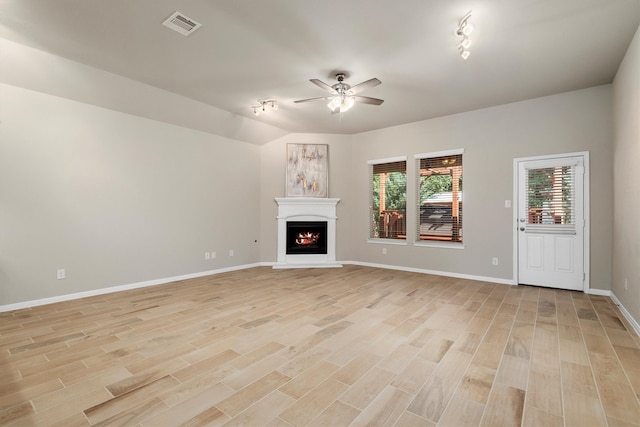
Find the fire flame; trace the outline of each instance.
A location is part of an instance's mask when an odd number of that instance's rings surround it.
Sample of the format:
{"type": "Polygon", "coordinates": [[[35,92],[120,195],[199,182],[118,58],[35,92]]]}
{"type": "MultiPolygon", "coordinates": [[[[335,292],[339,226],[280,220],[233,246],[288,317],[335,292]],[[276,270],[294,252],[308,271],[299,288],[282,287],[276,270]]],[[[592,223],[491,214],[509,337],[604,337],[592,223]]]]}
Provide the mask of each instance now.
{"type": "Polygon", "coordinates": [[[297,234],[297,236],[295,240],[296,244],[300,246],[303,246],[317,244],[318,241],[320,236],[320,233],[308,232],[302,232],[297,234]]]}

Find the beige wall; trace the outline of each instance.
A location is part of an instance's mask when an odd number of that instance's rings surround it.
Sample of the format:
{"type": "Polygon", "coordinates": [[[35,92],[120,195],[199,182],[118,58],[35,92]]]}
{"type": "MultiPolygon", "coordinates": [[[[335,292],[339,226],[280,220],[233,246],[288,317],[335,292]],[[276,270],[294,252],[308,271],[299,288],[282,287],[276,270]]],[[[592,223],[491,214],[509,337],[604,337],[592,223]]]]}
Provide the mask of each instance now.
{"type": "Polygon", "coordinates": [[[614,138],[614,161],[613,174],[614,178],[613,259],[613,293],[620,301],[625,309],[640,323],[640,228],[637,223],[640,216],[640,183],[637,170],[640,157],[640,28],[634,38],[619,69],[613,84],[614,138]]]}
{"type": "MultiPolygon", "coordinates": [[[[286,143],[325,143],[330,145],[330,196],[341,198],[338,215],[338,260],[353,261],[427,270],[507,281],[513,280],[513,211],[504,207],[504,202],[513,198],[513,158],[583,151],[589,151],[591,158],[591,238],[598,245],[593,245],[591,255],[591,287],[607,291],[611,284],[611,245],[612,165],[611,142],[612,126],[611,107],[611,85],[599,87],[399,126],[352,136],[338,135],[291,135],[261,146],[261,246],[260,259],[265,262],[275,262],[276,217],[277,207],[273,199],[284,195],[286,143]],[[461,249],[415,247],[410,243],[402,246],[368,243],[368,160],[402,156],[407,156],[411,165],[415,154],[459,148],[465,149],[464,184],[465,248],[461,249]],[[490,260],[498,256],[499,266],[493,266],[490,260]],[[382,247],[387,248],[387,254],[382,254],[382,247]]],[[[413,174],[409,172],[408,206],[415,205],[413,174]]],[[[409,213],[409,233],[414,231],[414,217],[409,213]]]]}
{"type": "Polygon", "coordinates": [[[336,256],[338,260],[348,260],[351,250],[350,231],[353,217],[352,210],[351,159],[352,137],[348,135],[320,134],[292,134],[266,144],[261,147],[261,241],[260,259],[265,262],[275,262],[277,253],[276,243],[277,235],[277,205],[274,198],[279,197],[285,197],[286,161],[286,144],[327,144],[329,152],[329,197],[341,199],[337,207],[337,220],[336,256]]]}
{"type": "MultiPolygon", "coordinates": [[[[292,134],[259,147],[204,133],[11,86],[1,84],[3,102],[0,153],[0,194],[4,206],[0,269],[2,305],[223,268],[275,260],[276,208],[274,197],[284,196],[286,143],[320,143],[330,145],[330,196],[342,199],[338,208],[338,259],[507,280],[512,279],[512,213],[503,203],[512,197],[513,157],[588,150],[591,154],[592,210],[592,251],[591,268],[592,288],[609,289],[611,273],[611,216],[610,85],[390,128],[353,136],[340,135],[292,134]],[[465,250],[387,246],[388,255],[382,255],[380,245],[367,243],[368,193],[366,161],[373,159],[451,149],[465,148],[465,250]],[[55,280],[56,268],[67,269],[67,280],[55,280]],[[203,260],[204,251],[216,251],[218,256],[213,262],[203,260]],[[501,260],[498,267],[490,265],[493,256],[501,260]],[[235,249],[234,258],[228,257],[228,249],[235,249]]],[[[413,198],[412,180],[408,197],[413,198]]]]}
{"type": "MultiPolygon", "coordinates": [[[[513,158],[582,151],[589,151],[591,158],[591,237],[593,242],[591,254],[591,288],[610,290],[611,267],[612,175],[611,136],[612,132],[611,101],[611,85],[572,92],[404,125],[354,136],[352,171],[354,216],[352,234],[353,260],[451,273],[509,280],[513,279],[513,211],[505,208],[505,201],[513,198],[513,158]],[[390,245],[367,243],[368,225],[366,220],[368,201],[367,160],[406,156],[412,166],[414,154],[464,148],[464,249],[432,248],[390,245]],[[492,266],[492,257],[499,258],[499,266],[492,266]],[[384,246],[388,254],[381,254],[384,246]]],[[[415,176],[409,166],[407,206],[415,206],[415,176]]],[[[408,212],[408,234],[414,235],[415,216],[408,212]]]]}
{"type": "MultiPolygon", "coordinates": [[[[616,165],[638,157],[637,108],[638,35],[613,86],[608,85],[354,135],[289,134],[260,146],[161,121],[130,114],[111,98],[107,109],[98,102],[61,96],[6,67],[0,74],[0,218],[0,306],[15,303],[255,263],[276,261],[276,197],[284,196],[286,143],[328,144],[330,156],[329,196],[342,199],[338,207],[338,260],[380,264],[475,276],[507,281],[513,278],[513,212],[503,204],[513,197],[513,158],[589,150],[591,154],[591,286],[596,289],[611,290],[613,201],[612,94],[620,114],[616,120],[616,165]],[[407,155],[410,165],[414,154],[461,148],[465,149],[465,248],[460,250],[389,245],[385,256],[380,245],[368,243],[368,185],[367,160],[407,155]],[[57,268],[67,269],[66,280],[55,280],[57,268]],[[204,261],[204,251],[217,251],[217,259],[204,261]],[[491,257],[499,257],[499,266],[491,266],[491,257]],[[228,249],[234,249],[235,257],[228,257],[228,249]]],[[[637,226],[629,231],[628,211],[618,209],[615,253],[619,256],[614,277],[614,292],[634,306],[634,315],[639,318],[640,275],[637,269],[637,226]],[[629,280],[628,297],[619,289],[621,274],[629,280]]],[[[95,100],[118,88],[118,82],[109,80],[107,89],[93,90],[95,100]]],[[[93,82],[95,71],[78,70],[73,78],[93,82]]],[[[409,185],[409,204],[415,204],[412,174],[409,185]]],[[[624,182],[635,182],[630,174],[615,177],[624,182]]],[[[136,85],[131,84],[129,98],[135,97],[136,85]]]]}
{"type": "Polygon", "coordinates": [[[259,212],[260,151],[257,146],[8,85],[0,84],[0,288],[0,305],[4,305],[189,274],[258,262],[259,212]],[[204,261],[204,251],[217,251],[216,260],[204,261]],[[67,279],[55,280],[58,268],[66,268],[67,279]],[[233,258],[228,256],[229,249],[236,250],[233,258]]]}

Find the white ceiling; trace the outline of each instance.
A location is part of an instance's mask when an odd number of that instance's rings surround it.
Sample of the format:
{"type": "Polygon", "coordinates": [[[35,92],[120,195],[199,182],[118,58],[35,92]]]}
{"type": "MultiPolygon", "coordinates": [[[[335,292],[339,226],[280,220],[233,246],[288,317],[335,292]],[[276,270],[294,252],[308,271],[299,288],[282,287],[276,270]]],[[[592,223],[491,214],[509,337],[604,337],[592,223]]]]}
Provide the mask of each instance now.
{"type": "Polygon", "coordinates": [[[640,0],[323,0],[54,0],[0,0],[0,37],[8,39],[173,92],[289,132],[332,133],[351,134],[456,113],[610,83],[640,22],[640,0]],[[381,106],[358,104],[341,118],[339,114],[330,115],[325,102],[294,104],[293,100],[324,96],[322,90],[308,81],[314,77],[333,85],[335,72],[347,73],[346,82],[353,85],[376,76],[383,83],[361,94],[386,100],[381,106]],[[465,61],[459,56],[454,31],[458,22],[470,9],[476,29],[472,36],[471,57],[465,61]],[[176,10],[204,25],[187,38],[160,24],[176,10]],[[250,107],[260,98],[277,98],[280,110],[255,117],[250,107]]]}

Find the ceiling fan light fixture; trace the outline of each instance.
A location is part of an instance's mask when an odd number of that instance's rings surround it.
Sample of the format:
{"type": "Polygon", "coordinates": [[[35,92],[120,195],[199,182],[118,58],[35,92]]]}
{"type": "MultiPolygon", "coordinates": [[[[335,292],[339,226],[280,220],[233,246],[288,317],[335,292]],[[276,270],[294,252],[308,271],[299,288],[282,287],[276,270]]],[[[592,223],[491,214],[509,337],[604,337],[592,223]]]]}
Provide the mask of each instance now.
{"type": "Polygon", "coordinates": [[[341,100],[339,96],[336,96],[331,99],[331,100],[327,105],[327,106],[332,112],[339,108],[340,108],[341,102],[341,100]]]}
{"type": "Polygon", "coordinates": [[[341,103],[340,108],[340,112],[342,113],[347,111],[352,108],[355,103],[355,98],[351,96],[343,100],[345,101],[341,103]]]}
{"type": "Polygon", "coordinates": [[[337,112],[343,113],[347,111],[352,108],[355,103],[355,97],[351,96],[338,95],[338,96],[333,97],[327,106],[332,112],[339,111],[337,112]]]}

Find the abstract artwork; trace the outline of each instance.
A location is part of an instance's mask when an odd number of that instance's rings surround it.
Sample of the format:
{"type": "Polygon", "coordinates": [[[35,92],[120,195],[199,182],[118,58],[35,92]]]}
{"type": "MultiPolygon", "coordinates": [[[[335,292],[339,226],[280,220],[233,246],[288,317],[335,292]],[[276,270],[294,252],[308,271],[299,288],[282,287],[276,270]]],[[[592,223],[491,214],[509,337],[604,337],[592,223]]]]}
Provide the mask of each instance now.
{"type": "Polygon", "coordinates": [[[328,197],[328,145],[324,144],[287,144],[287,151],[286,197],[328,197]]]}

